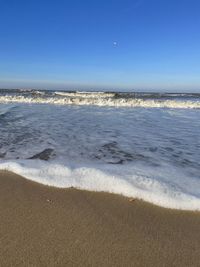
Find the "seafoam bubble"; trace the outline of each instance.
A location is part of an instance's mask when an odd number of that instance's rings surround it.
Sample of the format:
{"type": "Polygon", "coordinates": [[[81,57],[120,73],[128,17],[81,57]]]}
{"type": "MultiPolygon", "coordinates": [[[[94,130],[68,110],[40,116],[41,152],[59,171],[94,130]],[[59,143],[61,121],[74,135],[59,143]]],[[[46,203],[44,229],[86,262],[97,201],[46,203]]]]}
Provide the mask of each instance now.
{"type": "MultiPolygon", "coordinates": [[[[184,188],[184,177],[183,180],[183,185],[179,186],[178,178],[174,177],[174,182],[165,180],[160,177],[154,177],[145,175],[136,168],[127,169],[128,166],[112,169],[112,166],[78,165],[73,164],[73,168],[68,165],[63,165],[56,163],[51,163],[38,160],[26,160],[22,161],[7,161],[0,163],[0,169],[10,171],[23,176],[28,179],[45,185],[62,188],[68,188],[73,187],[86,190],[102,192],[101,191],[123,195],[128,197],[141,199],[148,202],[167,208],[186,210],[200,210],[200,194],[193,194],[186,188],[187,183],[184,188]]],[[[200,181],[194,180],[194,187],[198,185],[200,188],[200,181]]]]}

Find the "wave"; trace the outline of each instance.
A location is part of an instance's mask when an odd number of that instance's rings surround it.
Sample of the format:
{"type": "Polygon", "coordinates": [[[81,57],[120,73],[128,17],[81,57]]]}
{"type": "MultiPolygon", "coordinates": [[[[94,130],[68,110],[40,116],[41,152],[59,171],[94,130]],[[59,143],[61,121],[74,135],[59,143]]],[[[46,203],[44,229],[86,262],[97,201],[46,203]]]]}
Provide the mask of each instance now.
{"type": "Polygon", "coordinates": [[[4,117],[11,112],[14,107],[15,109],[15,106],[1,106],[0,109],[0,118],[3,117],[4,117]]]}
{"type": "Polygon", "coordinates": [[[114,97],[116,93],[112,93],[98,92],[92,92],[94,93],[88,92],[64,92],[56,91],[55,94],[57,95],[70,97],[81,98],[103,98],[114,97]]]}
{"type": "Polygon", "coordinates": [[[34,94],[28,96],[20,95],[14,95],[16,96],[10,95],[0,96],[0,103],[32,103],[45,104],[68,105],[94,105],[98,106],[121,107],[135,107],[156,108],[172,108],[187,109],[185,108],[192,109],[200,109],[200,101],[182,100],[173,100],[153,99],[131,98],[125,98],[119,97],[114,93],[107,93],[103,94],[95,93],[90,94],[80,93],[55,92],[55,96],[50,96],[34,94]]]}
{"type": "Polygon", "coordinates": [[[140,171],[135,167],[120,166],[115,168],[109,165],[99,165],[101,166],[90,165],[84,166],[71,164],[65,165],[64,164],[44,162],[40,160],[23,160],[19,161],[7,161],[0,163],[0,169],[3,170],[11,171],[28,179],[45,185],[62,188],[67,188],[74,187],[78,189],[82,189],[92,191],[106,192],[118,194],[143,200],[166,208],[186,210],[200,210],[200,195],[197,189],[200,185],[199,179],[191,178],[189,184],[187,179],[183,177],[174,177],[173,181],[170,181],[158,175],[156,176],[146,175],[140,171]]]}

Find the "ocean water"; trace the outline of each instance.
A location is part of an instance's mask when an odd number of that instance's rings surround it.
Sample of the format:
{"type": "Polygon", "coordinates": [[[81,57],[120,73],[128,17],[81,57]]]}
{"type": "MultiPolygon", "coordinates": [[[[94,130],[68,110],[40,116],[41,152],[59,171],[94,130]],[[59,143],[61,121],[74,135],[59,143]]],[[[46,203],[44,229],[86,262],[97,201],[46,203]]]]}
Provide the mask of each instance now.
{"type": "Polygon", "coordinates": [[[73,187],[95,191],[104,191],[144,200],[163,207],[190,210],[200,210],[200,94],[164,94],[142,93],[82,92],[43,91],[27,90],[0,90],[0,169],[9,170],[21,175],[31,180],[47,185],[64,188],[73,187]]]}

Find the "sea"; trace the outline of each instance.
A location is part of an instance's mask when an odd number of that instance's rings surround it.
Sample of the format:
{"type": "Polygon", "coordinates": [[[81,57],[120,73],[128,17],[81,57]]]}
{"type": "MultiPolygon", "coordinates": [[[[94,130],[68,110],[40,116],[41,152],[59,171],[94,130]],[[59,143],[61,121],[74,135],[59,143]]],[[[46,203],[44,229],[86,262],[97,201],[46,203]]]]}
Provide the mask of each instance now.
{"type": "Polygon", "coordinates": [[[118,194],[128,197],[140,199],[166,208],[186,210],[200,210],[200,94],[170,93],[114,92],[95,92],[48,90],[0,89],[0,169],[11,171],[28,179],[45,185],[62,188],[75,188],[93,191],[101,191],[118,194]]]}

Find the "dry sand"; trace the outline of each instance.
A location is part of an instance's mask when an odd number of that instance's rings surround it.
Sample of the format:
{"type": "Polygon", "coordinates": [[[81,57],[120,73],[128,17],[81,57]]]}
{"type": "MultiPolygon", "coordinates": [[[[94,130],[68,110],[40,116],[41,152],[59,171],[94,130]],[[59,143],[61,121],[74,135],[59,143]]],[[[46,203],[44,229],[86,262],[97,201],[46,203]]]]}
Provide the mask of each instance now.
{"type": "Polygon", "coordinates": [[[51,188],[34,183],[7,172],[0,172],[0,266],[200,266],[200,213],[175,211],[161,208],[137,200],[131,202],[126,198],[112,194],[81,191],[73,189],[61,189],[51,188]]]}

